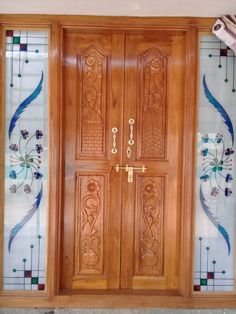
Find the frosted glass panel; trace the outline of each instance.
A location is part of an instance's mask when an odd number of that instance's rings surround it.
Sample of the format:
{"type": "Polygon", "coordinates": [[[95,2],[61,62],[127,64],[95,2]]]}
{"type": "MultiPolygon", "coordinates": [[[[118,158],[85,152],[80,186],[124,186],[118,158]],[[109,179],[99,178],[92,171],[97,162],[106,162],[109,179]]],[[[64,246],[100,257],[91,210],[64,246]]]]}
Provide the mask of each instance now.
{"type": "Polygon", "coordinates": [[[195,244],[194,291],[206,291],[210,292],[225,291],[234,291],[234,265],[235,243],[236,192],[235,157],[234,153],[236,113],[235,72],[235,57],[232,51],[223,44],[213,35],[205,35],[200,37],[200,63],[199,86],[199,99],[197,157],[197,162],[196,207],[195,244]]]}
{"type": "Polygon", "coordinates": [[[46,241],[47,191],[47,176],[48,118],[48,31],[34,31],[6,30],[5,97],[5,182],[4,227],[4,271],[3,286],[5,290],[45,290],[46,264],[46,241]]]}

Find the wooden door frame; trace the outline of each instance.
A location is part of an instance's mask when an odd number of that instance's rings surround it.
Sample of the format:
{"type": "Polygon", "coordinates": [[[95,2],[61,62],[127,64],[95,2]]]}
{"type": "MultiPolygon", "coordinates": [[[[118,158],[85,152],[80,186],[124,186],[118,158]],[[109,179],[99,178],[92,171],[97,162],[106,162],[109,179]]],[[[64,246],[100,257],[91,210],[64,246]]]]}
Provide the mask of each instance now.
{"type": "MultiPolygon", "coordinates": [[[[51,81],[50,88],[50,104],[49,115],[51,151],[49,155],[50,171],[49,192],[49,222],[50,226],[48,236],[48,262],[49,268],[47,282],[48,289],[44,295],[36,293],[3,292],[0,296],[0,307],[7,307],[113,307],[122,308],[145,307],[194,308],[231,308],[236,307],[236,298],[234,294],[217,293],[213,295],[192,293],[193,261],[193,248],[194,238],[193,234],[194,218],[194,208],[195,166],[196,162],[195,145],[197,125],[197,104],[198,62],[198,32],[209,32],[215,20],[211,18],[173,17],[117,17],[42,15],[14,15],[2,14],[0,18],[0,30],[2,35],[4,27],[29,28],[49,28],[51,32],[50,74],[57,78],[51,81]],[[171,295],[166,291],[154,294],[153,292],[121,292],[115,295],[111,292],[110,294],[95,291],[78,295],[60,294],[58,277],[60,258],[60,231],[61,219],[60,215],[62,203],[61,196],[61,189],[63,177],[62,128],[63,123],[62,110],[62,92],[61,67],[63,63],[62,56],[63,49],[62,44],[63,31],[68,28],[74,28],[136,30],[170,30],[184,32],[186,37],[186,84],[185,93],[183,137],[183,164],[182,175],[183,179],[181,220],[182,221],[180,257],[180,290],[178,295],[171,295]]],[[[1,261],[3,244],[1,223],[0,230],[0,255],[1,261]]],[[[4,89],[2,86],[0,101],[1,115],[4,103],[3,97],[4,89]]],[[[3,156],[1,156],[0,169],[1,182],[3,182],[3,156]]],[[[0,49],[0,69],[3,74],[3,53],[0,49]]],[[[3,126],[0,130],[0,145],[3,146],[3,126]]],[[[1,191],[0,202],[2,207],[3,196],[1,191]]]]}

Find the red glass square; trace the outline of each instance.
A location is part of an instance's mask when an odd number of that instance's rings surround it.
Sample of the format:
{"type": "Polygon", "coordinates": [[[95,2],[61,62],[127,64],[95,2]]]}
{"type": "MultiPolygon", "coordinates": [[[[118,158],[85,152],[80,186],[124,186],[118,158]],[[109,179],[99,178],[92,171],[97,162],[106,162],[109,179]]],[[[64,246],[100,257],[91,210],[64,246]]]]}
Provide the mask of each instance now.
{"type": "Polygon", "coordinates": [[[208,272],[207,275],[207,279],[214,279],[214,272],[208,272]]]}
{"type": "Polygon", "coordinates": [[[13,37],[14,33],[14,31],[12,30],[6,30],[6,37],[13,37]]]}
{"type": "Polygon", "coordinates": [[[201,291],[201,286],[199,285],[194,285],[194,291],[201,291]]]}
{"type": "Polygon", "coordinates": [[[27,278],[31,278],[32,274],[32,271],[28,270],[25,270],[24,273],[24,277],[27,278]]]}
{"type": "Polygon", "coordinates": [[[38,290],[45,290],[45,285],[43,284],[38,284],[38,290]]]}

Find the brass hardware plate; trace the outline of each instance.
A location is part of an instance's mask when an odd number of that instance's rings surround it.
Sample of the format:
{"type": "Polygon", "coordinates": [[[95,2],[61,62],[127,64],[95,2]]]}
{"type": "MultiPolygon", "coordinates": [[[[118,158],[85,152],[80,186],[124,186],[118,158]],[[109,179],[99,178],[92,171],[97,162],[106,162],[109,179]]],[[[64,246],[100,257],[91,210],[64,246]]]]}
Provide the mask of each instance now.
{"type": "Polygon", "coordinates": [[[134,171],[140,171],[145,172],[147,170],[147,166],[146,168],[144,164],[142,167],[134,167],[126,165],[125,167],[123,166],[119,166],[119,164],[117,164],[114,168],[116,172],[119,172],[121,170],[125,170],[128,174],[128,181],[129,183],[133,182],[133,177],[134,171]]]}

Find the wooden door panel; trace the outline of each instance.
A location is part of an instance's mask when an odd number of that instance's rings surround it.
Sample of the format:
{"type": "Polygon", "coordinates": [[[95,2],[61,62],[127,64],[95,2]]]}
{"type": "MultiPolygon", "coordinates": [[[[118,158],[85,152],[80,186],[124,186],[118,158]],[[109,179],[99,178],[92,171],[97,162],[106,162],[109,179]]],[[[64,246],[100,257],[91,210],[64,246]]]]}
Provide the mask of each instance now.
{"type": "Polygon", "coordinates": [[[67,29],[64,36],[63,102],[64,106],[64,160],[65,170],[62,231],[63,246],[61,274],[61,289],[75,290],[88,289],[177,289],[179,265],[178,253],[180,225],[179,227],[180,211],[182,131],[182,108],[184,101],[184,36],[168,32],[162,32],[118,33],[100,30],[73,30],[67,29]],[[132,184],[127,182],[127,173],[116,172],[113,167],[117,164],[139,167],[146,166],[147,172],[135,172],[132,184]],[[117,154],[112,154],[113,137],[111,131],[114,126],[118,128],[116,140],[117,154]],[[134,145],[128,144],[131,131],[128,120],[134,118],[134,145]],[[126,155],[128,147],[131,152],[131,156],[126,155]]]}
{"type": "Polygon", "coordinates": [[[167,56],[163,54],[156,48],[152,48],[138,54],[138,62],[139,76],[138,81],[139,99],[140,99],[137,113],[138,127],[137,140],[138,138],[137,147],[137,159],[164,159],[166,156],[166,129],[167,122],[166,119],[166,99],[167,69],[167,56]]]}
{"type": "Polygon", "coordinates": [[[134,255],[135,259],[134,266],[134,275],[137,276],[163,276],[163,269],[164,233],[163,235],[164,223],[164,200],[165,180],[165,176],[145,175],[140,175],[136,174],[136,195],[137,195],[135,207],[135,248],[134,255]]]}
{"type": "Polygon", "coordinates": [[[122,134],[121,121],[121,115],[123,95],[122,89],[123,71],[123,36],[102,31],[98,32],[83,30],[66,30],[64,36],[64,54],[63,85],[64,119],[64,163],[65,167],[63,224],[62,228],[63,246],[61,274],[61,289],[98,289],[119,288],[120,259],[121,179],[113,170],[113,165],[120,162],[121,155],[112,155],[111,150],[113,141],[111,131],[112,127],[118,127],[116,143],[118,151],[121,152],[121,138],[122,134]],[[115,189],[110,188],[115,185],[115,189]]]}
{"type": "Polygon", "coordinates": [[[77,133],[80,136],[77,136],[77,160],[81,157],[87,157],[106,158],[106,142],[105,138],[106,118],[106,106],[107,100],[106,98],[107,94],[106,89],[109,84],[108,65],[108,56],[97,48],[91,46],[84,51],[79,50],[80,54],[77,55],[77,65],[80,70],[78,73],[77,81],[78,99],[78,111],[79,117],[77,133]]]}
{"type": "Polygon", "coordinates": [[[124,153],[123,158],[125,164],[136,167],[147,166],[146,174],[136,174],[133,183],[128,183],[126,178],[123,183],[122,235],[121,287],[137,289],[176,289],[178,285],[178,272],[179,264],[178,257],[179,233],[180,229],[178,225],[180,214],[179,198],[181,183],[182,119],[184,98],[183,90],[184,84],[184,67],[185,61],[184,50],[185,44],[182,36],[176,36],[167,32],[165,36],[157,34],[136,35],[132,33],[126,36],[125,90],[124,137],[124,150],[128,145],[130,131],[128,121],[132,117],[135,121],[134,144],[131,148],[132,153],[130,158],[124,153]]]}

